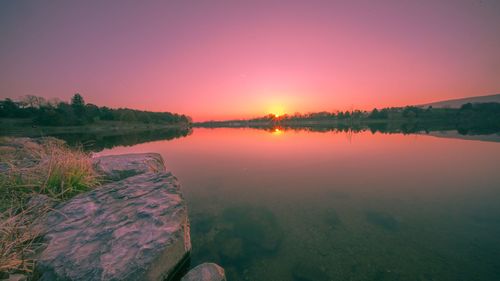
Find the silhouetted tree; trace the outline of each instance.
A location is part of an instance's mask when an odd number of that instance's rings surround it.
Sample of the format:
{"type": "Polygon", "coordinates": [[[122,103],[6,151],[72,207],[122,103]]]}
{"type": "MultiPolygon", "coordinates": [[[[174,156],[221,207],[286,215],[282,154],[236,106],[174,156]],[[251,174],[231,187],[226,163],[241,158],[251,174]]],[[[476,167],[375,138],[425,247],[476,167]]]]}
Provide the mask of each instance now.
{"type": "Polygon", "coordinates": [[[73,109],[73,111],[77,118],[81,118],[84,116],[85,110],[85,103],[83,97],[78,93],[76,93],[71,99],[71,106],[73,109]]]}
{"type": "Polygon", "coordinates": [[[32,95],[27,95],[23,97],[22,96],[20,103],[23,107],[35,108],[39,108],[44,105],[46,104],[46,102],[45,98],[32,95]]]}
{"type": "Polygon", "coordinates": [[[6,98],[5,100],[0,103],[0,116],[3,117],[17,117],[19,109],[19,108],[18,104],[17,104],[9,98],[6,98]]]}

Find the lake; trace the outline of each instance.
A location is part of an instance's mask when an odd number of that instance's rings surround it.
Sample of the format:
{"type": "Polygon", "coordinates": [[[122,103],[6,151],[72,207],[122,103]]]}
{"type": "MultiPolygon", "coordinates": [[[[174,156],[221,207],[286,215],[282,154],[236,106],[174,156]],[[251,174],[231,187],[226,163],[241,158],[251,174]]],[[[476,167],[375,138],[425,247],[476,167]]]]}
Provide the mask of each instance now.
{"type": "Polygon", "coordinates": [[[149,152],[158,152],[164,157],[167,168],[180,180],[189,208],[193,249],[191,263],[194,267],[203,262],[216,262],[225,268],[229,280],[434,280],[500,280],[500,143],[439,137],[421,134],[386,134],[366,132],[314,132],[301,130],[215,129],[195,128],[188,136],[103,149],[97,155],[149,152]]]}

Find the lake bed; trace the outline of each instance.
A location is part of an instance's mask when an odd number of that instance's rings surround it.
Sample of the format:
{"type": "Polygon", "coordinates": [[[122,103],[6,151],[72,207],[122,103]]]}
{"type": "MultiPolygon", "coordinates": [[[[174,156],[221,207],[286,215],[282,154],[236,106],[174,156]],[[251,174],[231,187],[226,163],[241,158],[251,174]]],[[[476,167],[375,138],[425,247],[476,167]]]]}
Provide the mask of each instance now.
{"type": "Polygon", "coordinates": [[[422,135],[384,134],[366,131],[357,133],[341,132],[320,132],[244,129],[205,129],[195,128],[191,135],[183,138],[156,141],[128,146],[119,146],[101,151],[98,155],[147,152],[161,152],[167,167],[180,181],[189,207],[193,247],[192,265],[208,260],[225,267],[229,280],[495,280],[500,278],[500,176],[498,172],[500,145],[494,142],[454,139],[422,135]]]}

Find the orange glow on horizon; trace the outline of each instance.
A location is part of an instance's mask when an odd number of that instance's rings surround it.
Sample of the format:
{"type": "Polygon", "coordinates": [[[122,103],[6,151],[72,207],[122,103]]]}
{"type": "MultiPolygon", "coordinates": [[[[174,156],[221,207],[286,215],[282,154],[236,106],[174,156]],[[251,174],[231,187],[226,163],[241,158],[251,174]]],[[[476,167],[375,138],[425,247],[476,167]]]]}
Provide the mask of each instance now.
{"type": "Polygon", "coordinates": [[[279,117],[285,115],[285,110],[283,106],[274,105],[276,106],[271,106],[269,110],[270,114],[274,115],[275,117],[279,117]]]}
{"type": "Polygon", "coordinates": [[[90,4],[85,1],[64,5],[34,1],[28,5],[22,1],[0,1],[0,33],[3,39],[0,54],[0,99],[33,95],[68,101],[74,93],[81,93],[87,103],[114,108],[130,108],[149,111],[166,111],[190,116],[196,122],[214,120],[247,119],[272,114],[276,115],[357,109],[368,110],[375,108],[424,104],[444,100],[500,93],[500,70],[499,1],[388,1],[384,4],[373,1],[271,1],[153,1],[147,5],[133,1],[116,10],[114,5],[106,1],[90,4]]]}

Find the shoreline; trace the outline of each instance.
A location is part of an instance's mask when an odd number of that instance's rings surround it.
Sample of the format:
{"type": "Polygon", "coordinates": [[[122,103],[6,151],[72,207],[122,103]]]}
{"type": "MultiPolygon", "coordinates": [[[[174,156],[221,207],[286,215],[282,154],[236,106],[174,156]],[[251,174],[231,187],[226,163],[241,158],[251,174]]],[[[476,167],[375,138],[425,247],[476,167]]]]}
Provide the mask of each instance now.
{"type": "Polygon", "coordinates": [[[104,136],[119,135],[130,133],[136,133],[154,130],[173,129],[178,129],[187,130],[191,128],[191,124],[182,123],[176,124],[150,124],[135,122],[131,123],[120,121],[98,121],[92,124],[77,126],[33,126],[31,119],[9,118],[0,118],[0,126],[2,129],[2,135],[11,136],[37,137],[47,135],[55,135],[72,134],[85,133],[94,134],[98,133],[104,136]]]}
{"type": "MultiPolygon", "coordinates": [[[[208,280],[226,281],[224,269],[213,263],[202,263],[193,268],[190,259],[191,250],[190,225],[187,205],[182,193],[182,188],[175,175],[165,168],[161,154],[153,153],[122,154],[96,157],[70,149],[58,139],[13,138],[2,144],[4,154],[10,155],[11,162],[6,162],[4,173],[13,176],[17,173],[35,172],[54,164],[50,164],[56,154],[69,158],[80,157],[86,166],[73,166],[84,171],[93,178],[88,182],[96,182],[78,190],[67,197],[61,197],[43,188],[33,188],[32,193],[26,193],[17,205],[5,205],[2,211],[0,250],[13,243],[20,246],[12,249],[7,260],[0,260],[0,279],[18,278],[22,280],[81,280],[89,278],[93,280],[147,280],[151,281],[170,280],[208,280]],[[19,232],[20,238],[11,241],[5,233],[19,232]],[[17,169],[16,163],[26,166],[24,172],[17,169]],[[20,266],[9,262],[15,259],[21,260],[20,266]],[[29,238],[27,246],[20,248],[25,238],[29,238]],[[32,153],[36,157],[32,159],[23,153],[32,153]]],[[[68,166],[74,163],[64,162],[59,163],[67,172],[62,175],[70,177],[73,170],[68,166]]],[[[22,186],[12,182],[11,189],[20,196],[22,186]]],[[[1,182],[8,183],[8,177],[1,182]]]]}

